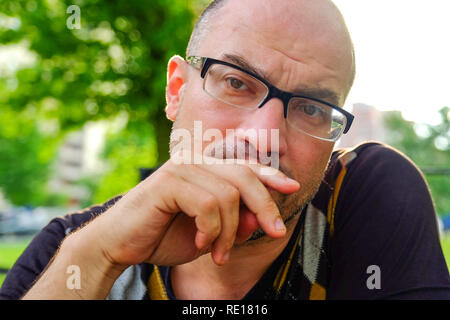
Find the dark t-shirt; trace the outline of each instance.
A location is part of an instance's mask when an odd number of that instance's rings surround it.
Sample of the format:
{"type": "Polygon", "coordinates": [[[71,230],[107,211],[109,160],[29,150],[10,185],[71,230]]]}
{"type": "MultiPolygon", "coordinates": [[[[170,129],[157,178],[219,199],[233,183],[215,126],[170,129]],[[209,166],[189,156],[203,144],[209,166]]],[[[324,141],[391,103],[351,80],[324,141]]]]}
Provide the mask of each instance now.
{"type": "MultiPolygon", "coordinates": [[[[285,249],[264,274],[260,280],[246,295],[246,299],[450,299],[450,278],[440,244],[436,216],[428,188],[421,173],[406,157],[390,147],[376,143],[364,143],[351,150],[338,150],[334,152],[319,191],[311,202],[302,212],[294,233],[285,249]]],[[[52,258],[64,237],[106,210],[120,200],[119,196],[102,205],[95,206],[80,212],[53,219],[33,240],[9,272],[0,291],[0,299],[18,299],[24,295],[52,258]]],[[[170,278],[170,268],[143,263],[129,268],[118,278],[109,295],[108,299],[152,299],[156,297],[174,299],[170,278]]]]}

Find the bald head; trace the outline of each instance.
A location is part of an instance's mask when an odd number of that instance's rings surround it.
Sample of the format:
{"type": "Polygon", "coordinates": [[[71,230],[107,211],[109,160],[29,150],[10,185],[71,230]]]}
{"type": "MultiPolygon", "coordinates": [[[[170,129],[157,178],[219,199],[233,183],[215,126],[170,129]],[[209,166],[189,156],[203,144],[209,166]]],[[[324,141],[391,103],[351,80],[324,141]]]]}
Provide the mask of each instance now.
{"type": "MultiPolygon", "coordinates": [[[[202,13],[192,33],[187,50],[187,56],[198,55],[204,39],[213,31],[220,32],[220,25],[227,15],[240,16],[239,21],[243,25],[251,22],[255,27],[259,25],[256,31],[267,35],[271,34],[278,42],[287,41],[292,42],[292,47],[296,47],[299,43],[307,41],[312,38],[320,40],[323,45],[321,50],[332,51],[341,57],[341,62],[346,65],[347,70],[346,80],[347,84],[346,97],[355,79],[355,58],[353,45],[343,17],[332,1],[328,0],[289,0],[281,2],[268,0],[213,0],[202,13]],[[301,32],[288,32],[295,29],[301,32]]],[[[317,49],[315,54],[320,54],[317,49]]]]}
{"type": "Polygon", "coordinates": [[[187,49],[187,56],[194,55],[196,54],[202,38],[204,37],[207,31],[210,20],[213,15],[219,11],[228,0],[213,0],[203,11],[198,19],[191,36],[187,49]]]}

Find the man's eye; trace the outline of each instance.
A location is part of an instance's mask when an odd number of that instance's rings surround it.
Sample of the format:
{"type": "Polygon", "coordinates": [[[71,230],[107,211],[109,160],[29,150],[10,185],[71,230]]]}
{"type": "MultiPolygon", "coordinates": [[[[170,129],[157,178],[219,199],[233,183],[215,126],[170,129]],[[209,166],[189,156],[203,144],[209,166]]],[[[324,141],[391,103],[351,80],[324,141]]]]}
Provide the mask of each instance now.
{"type": "Polygon", "coordinates": [[[323,113],[322,109],[314,105],[307,105],[303,107],[303,112],[309,116],[313,117],[315,116],[319,116],[323,113]]]}
{"type": "Polygon", "coordinates": [[[246,90],[247,88],[247,86],[241,80],[234,78],[229,78],[225,80],[228,82],[227,83],[234,89],[241,90],[246,90]]]}

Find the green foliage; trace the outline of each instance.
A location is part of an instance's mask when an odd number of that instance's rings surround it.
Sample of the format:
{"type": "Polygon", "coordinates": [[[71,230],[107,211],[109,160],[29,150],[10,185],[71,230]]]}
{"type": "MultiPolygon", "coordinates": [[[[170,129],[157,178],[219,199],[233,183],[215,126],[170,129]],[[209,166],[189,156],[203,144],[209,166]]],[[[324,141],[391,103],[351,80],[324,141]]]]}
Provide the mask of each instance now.
{"type": "Polygon", "coordinates": [[[57,139],[45,135],[40,132],[38,125],[34,120],[34,115],[32,111],[26,110],[15,112],[9,109],[1,109],[0,115],[0,188],[13,203],[24,205],[30,204],[39,205],[45,204],[54,198],[46,193],[42,186],[46,184],[50,168],[51,160],[54,156],[55,147],[57,144],[57,139]]]}
{"type": "Polygon", "coordinates": [[[1,0],[0,5],[0,18],[20,18],[20,24],[10,28],[0,27],[0,44],[21,44],[34,54],[35,63],[13,74],[5,75],[0,79],[0,108],[2,125],[0,136],[0,185],[7,197],[17,204],[41,204],[45,196],[45,182],[48,178],[50,164],[58,143],[67,131],[80,128],[87,122],[113,117],[124,112],[128,115],[129,124],[108,142],[109,150],[105,154],[110,167],[105,177],[95,177],[91,182],[91,189],[99,192],[95,198],[101,201],[115,192],[122,192],[137,183],[137,167],[154,165],[167,160],[170,123],[164,115],[167,60],[174,54],[184,54],[193,24],[195,2],[184,0],[119,0],[115,1],[97,0],[1,0]],[[66,23],[71,14],[65,12],[70,5],[78,5],[81,13],[81,28],[69,30],[66,23]],[[96,183],[103,184],[97,190],[96,183]]]}
{"type": "Polygon", "coordinates": [[[99,203],[125,192],[134,187],[139,179],[139,168],[152,167],[157,164],[156,156],[149,158],[149,155],[156,155],[156,141],[153,127],[143,123],[134,123],[128,127],[127,131],[110,134],[107,144],[104,151],[104,158],[111,159],[109,163],[110,167],[107,174],[101,177],[94,194],[93,203],[99,203]]]}
{"type": "MultiPolygon", "coordinates": [[[[450,108],[445,107],[440,110],[441,122],[439,125],[414,124],[403,119],[400,113],[396,113],[386,119],[386,125],[392,132],[390,144],[406,154],[409,157],[421,168],[425,170],[429,168],[450,168],[450,108]]],[[[425,176],[430,188],[438,214],[446,214],[450,212],[450,176],[442,174],[437,175],[429,174],[425,171],[425,176]]]]}

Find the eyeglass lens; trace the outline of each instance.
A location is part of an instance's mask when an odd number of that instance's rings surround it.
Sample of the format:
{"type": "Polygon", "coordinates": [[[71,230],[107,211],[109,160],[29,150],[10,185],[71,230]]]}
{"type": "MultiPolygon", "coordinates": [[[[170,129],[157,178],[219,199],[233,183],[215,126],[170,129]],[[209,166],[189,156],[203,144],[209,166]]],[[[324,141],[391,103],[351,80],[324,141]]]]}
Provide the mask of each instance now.
{"type": "MultiPolygon", "coordinates": [[[[204,81],[204,89],[208,94],[221,101],[236,107],[246,109],[256,109],[265,99],[269,93],[269,89],[264,83],[252,76],[244,72],[229,66],[218,64],[214,64],[209,68],[204,81]]],[[[334,140],[338,138],[344,130],[346,123],[346,118],[344,114],[336,110],[325,104],[304,98],[294,97],[289,101],[288,107],[287,120],[289,124],[297,129],[317,138],[329,140],[334,140]]]]}

